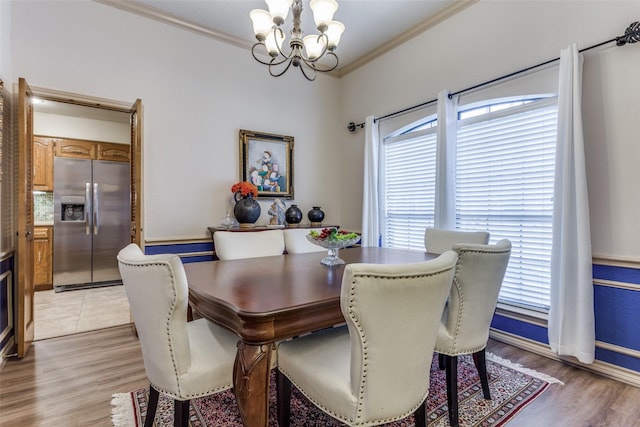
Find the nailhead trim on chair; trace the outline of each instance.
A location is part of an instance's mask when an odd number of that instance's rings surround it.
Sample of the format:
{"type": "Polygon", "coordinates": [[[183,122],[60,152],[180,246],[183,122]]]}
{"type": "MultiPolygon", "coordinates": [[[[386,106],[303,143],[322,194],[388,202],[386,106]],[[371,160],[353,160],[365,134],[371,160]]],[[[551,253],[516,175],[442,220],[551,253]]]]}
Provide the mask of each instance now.
{"type": "MultiPolygon", "coordinates": [[[[175,375],[178,380],[178,385],[179,395],[168,391],[151,383],[156,390],[169,396],[175,399],[184,401],[203,396],[206,396],[232,387],[232,384],[229,384],[208,390],[201,393],[190,394],[186,395],[182,393],[181,388],[180,374],[179,376],[172,345],[173,338],[170,332],[170,321],[176,306],[177,300],[177,296],[175,286],[172,287],[173,293],[173,298],[171,302],[171,309],[169,312],[165,325],[167,333],[169,336],[169,350],[175,375]]],[[[173,282],[175,280],[172,268],[168,262],[157,262],[147,263],[143,265],[137,264],[132,264],[121,261],[118,261],[129,267],[140,268],[159,266],[158,267],[166,267],[173,282]]]]}
{"type": "MultiPolygon", "coordinates": [[[[341,421],[354,426],[358,426],[371,425],[371,423],[375,423],[379,424],[392,422],[406,417],[413,414],[420,407],[420,403],[412,409],[396,417],[390,418],[371,420],[365,423],[355,422],[352,418],[348,418],[338,414],[328,409],[306,393],[304,389],[297,383],[285,372],[280,371],[287,376],[293,385],[308,399],[316,406],[329,415],[341,421]]],[[[354,289],[355,281],[352,282],[348,308],[350,317],[352,318],[359,332],[363,345],[363,352],[362,356],[363,364],[362,380],[360,386],[357,413],[362,414],[362,406],[364,399],[364,393],[367,374],[367,341],[360,322],[353,318],[352,311],[354,300],[354,289]]],[[[357,275],[357,277],[381,277],[387,280],[394,280],[421,277],[428,277],[443,274],[441,271],[436,273],[406,276],[397,276],[393,277],[372,275],[357,275]]]]}
{"type": "MultiPolygon", "coordinates": [[[[456,278],[457,276],[459,266],[462,264],[461,257],[459,256],[454,275],[454,280],[453,282],[456,289],[459,294],[460,306],[461,307],[458,313],[455,331],[456,332],[453,341],[453,351],[449,352],[440,352],[449,356],[453,356],[464,355],[483,350],[486,346],[486,343],[469,351],[458,352],[457,348],[457,338],[461,322],[461,315],[464,310],[464,296],[456,278]]],[[[493,250],[489,251],[474,249],[462,249],[460,253],[486,253],[497,254],[507,252],[505,251],[497,251],[493,250]]],[[[440,353],[437,349],[436,352],[440,353]]]]}
{"type": "Polygon", "coordinates": [[[465,303],[464,294],[461,287],[458,282],[455,278],[458,270],[458,262],[456,265],[456,270],[454,274],[453,287],[454,285],[459,297],[460,310],[458,310],[458,315],[457,315],[455,332],[453,340],[453,348],[455,352],[457,345],[457,339],[460,328],[462,317],[462,312],[464,311],[464,307],[465,303]]]}

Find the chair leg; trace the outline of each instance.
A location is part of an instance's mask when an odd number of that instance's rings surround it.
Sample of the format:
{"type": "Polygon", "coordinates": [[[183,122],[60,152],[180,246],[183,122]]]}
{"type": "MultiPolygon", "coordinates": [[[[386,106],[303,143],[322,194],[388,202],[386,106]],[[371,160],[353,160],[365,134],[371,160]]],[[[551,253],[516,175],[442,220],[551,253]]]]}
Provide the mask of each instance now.
{"type": "Polygon", "coordinates": [[[473,354],[473,360],[479,374],[480,379],[484,398],[488,400],[492,400],[491,399],[490,391],[488,381],[488,374],[486,368],[486,358],[485,349],[480,351],[473,354]]]}
{"type": "Polygon", "coordinates": [[[449,415],[449,419],[451,427],[458,427],[459,425],[457,382],[457,356],[449,356],[445,356],[446,366],[447,400],[449,415]]]}
{"type": "Polygon", "coordinates": [[[278,421],[279,427],[289,427],[290,423],[290,408],[291,386],[290,380],[278,370],[276,370],[277,405],[278,421]]]}
{"type": "Polygon", "coordinates": [[[174,402],[174,427],[188,427],[189,421],[189,412],[190,400],[181,401],[176,399],[174,402]]]}
{"type": "Polygon", "coordinates": [[[414,413],[415,425],[415,427],[427,427],[426,409],[426,398],[423,402],[417,409],[414,413]]]}
{"type": "Polygon", "coordinates": [[[440,370],[445,370],[446,366],[446,355],[438,353],[438,366],[440,370]]]}
{"type": "Polygon", "coordinates": [[[159,392],[150,385],[149,390],[149,397],[146,416],[145,419],[144,427],[152,427],[154,421],[158,403],[159,397],[159,392]]]}

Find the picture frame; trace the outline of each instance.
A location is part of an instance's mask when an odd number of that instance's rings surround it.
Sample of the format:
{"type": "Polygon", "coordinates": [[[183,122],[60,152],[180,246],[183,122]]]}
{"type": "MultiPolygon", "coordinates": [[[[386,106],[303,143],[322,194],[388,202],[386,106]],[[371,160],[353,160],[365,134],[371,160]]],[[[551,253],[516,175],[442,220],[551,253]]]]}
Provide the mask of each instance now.
{"type": "Polygon", "coordinates": [[[258,187],[258,199],[283,198],[292,200],[294,196],[293,175],[293,159],[294,137],[253,131],[241,129],[239,133],[240,151],[240,180],[252,183],[258,187]]]}

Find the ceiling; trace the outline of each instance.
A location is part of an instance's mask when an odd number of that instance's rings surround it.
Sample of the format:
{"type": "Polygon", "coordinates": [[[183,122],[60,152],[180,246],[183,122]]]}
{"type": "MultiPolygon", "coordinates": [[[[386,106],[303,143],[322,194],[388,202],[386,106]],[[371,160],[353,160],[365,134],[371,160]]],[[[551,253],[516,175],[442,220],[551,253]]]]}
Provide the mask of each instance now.
{"type": "MultiPolygon", "coordinates": [[[[414,36],[472,4],[478,0],[338,0],[339,6],[333,18],[344,24],[346,28],[336,52],[339,58],[338,75],[341,75],[369,61],[385,51],[414,36]]],[[[268,9],[264,0],[95,0],[95,1],[151,18],[191,29],[229,43],[249,49],[256,42],[249,14],[252,9],[268,9]]],[[[317,34],[308,0],[303,0],[302,29],[305,34],[317,34]]],[[[285,35],[289,36],[292,18],[290,13],[284,25],[285,35]]]]}

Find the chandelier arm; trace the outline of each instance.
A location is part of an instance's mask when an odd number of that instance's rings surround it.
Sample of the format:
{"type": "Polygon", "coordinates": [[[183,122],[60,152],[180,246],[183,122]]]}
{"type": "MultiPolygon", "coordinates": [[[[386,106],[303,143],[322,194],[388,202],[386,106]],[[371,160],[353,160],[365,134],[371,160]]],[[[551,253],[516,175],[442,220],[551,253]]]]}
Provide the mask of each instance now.
{"type": "Polygon", "coordinates": [[[274,32],[273,30],[274,38],[274,42],[279,53],[279,55],[283,56],[285,58],[281,63],[293,58],[294,54],[293,42],[293,38],[290,42],[290,46],[291,50],[290,50],[289,54],[285,54],[281,49],[276,37],[276,31],[279,31],[284,39],[284,33],[282,29],[278,26],[274,26],[274,32]]]}
{"type": "Polygon", "coordinates": [[[317,75],[317,71],[315,67],[313,65],[309,65],[304,59],[304,62],[300,64],[300,66],[299,67],[304,77],[309,81],[313,81],[315,80],[317,75]],[[309,69],[313,71],[313,73],[312,77],[309,77],[305,71],[305,69],[309,69]],[[305,67],[304,63],[305,64],[307,65],[305,67]]]}
{"type": "Polygon", "coordinates": [[[329,41],[328,36],[324,33],[322,33],[318,35],[317,40],[324,39],[323,48],[322,52],[316,58],[312,60],[307,58],[305,58],[305,62],[316,62],[322,58],[327,54],[328,50],[328,45],[329,41]]]}
{"type": "Polygon", "coordinates": [[[262,46],[265,50],[266,52],[266,47],[264,46],[263,42],[258,42],[253,45],[252,50],[252,54],[255,60],[264,65],[269,65],[267,66],[275,65],[279,65],[285,62],[291,58],[284,57],[281,61],[277,62],[274,62],[277,57],[276,58],[272,58],[271,61],[267,62],[260,59],[255,53],[256,47],[258,46],[262,46]]]}
{"type": "Polygon", "coordinates": [[[271,76],[275,77],[279,77],[283,75],[290,67],[292,63],[292,60],[289,60],[289,62],[282,72],[278,73],[274,73],[273,71],[273,67],[277,66],[283,63],[284,61],[279,62],[277,63],[269,64],[269,72],[271,76]]]}
{"type": "Polygon", "coordinates": [[[335,60],[335,64],[331,67],[323,71],[324,72],[329,72],[337,68],[339,64],[339,59],[337,55],[333,52],[331,51],[326,55],[328,56],[332,56],[335,60]]]}
{"type": "Polygon", "coordinates": [[[335,63],[330,66],[325,66],[321,64],[316,61],[309,61],[302,57],[303,62],[310,68],[314,69],[315,71],[322,72],[329,72],[337,68],[339,61],[337,55],[333,52],[328,52],[325,57],[333,56],[335,63]]]}

